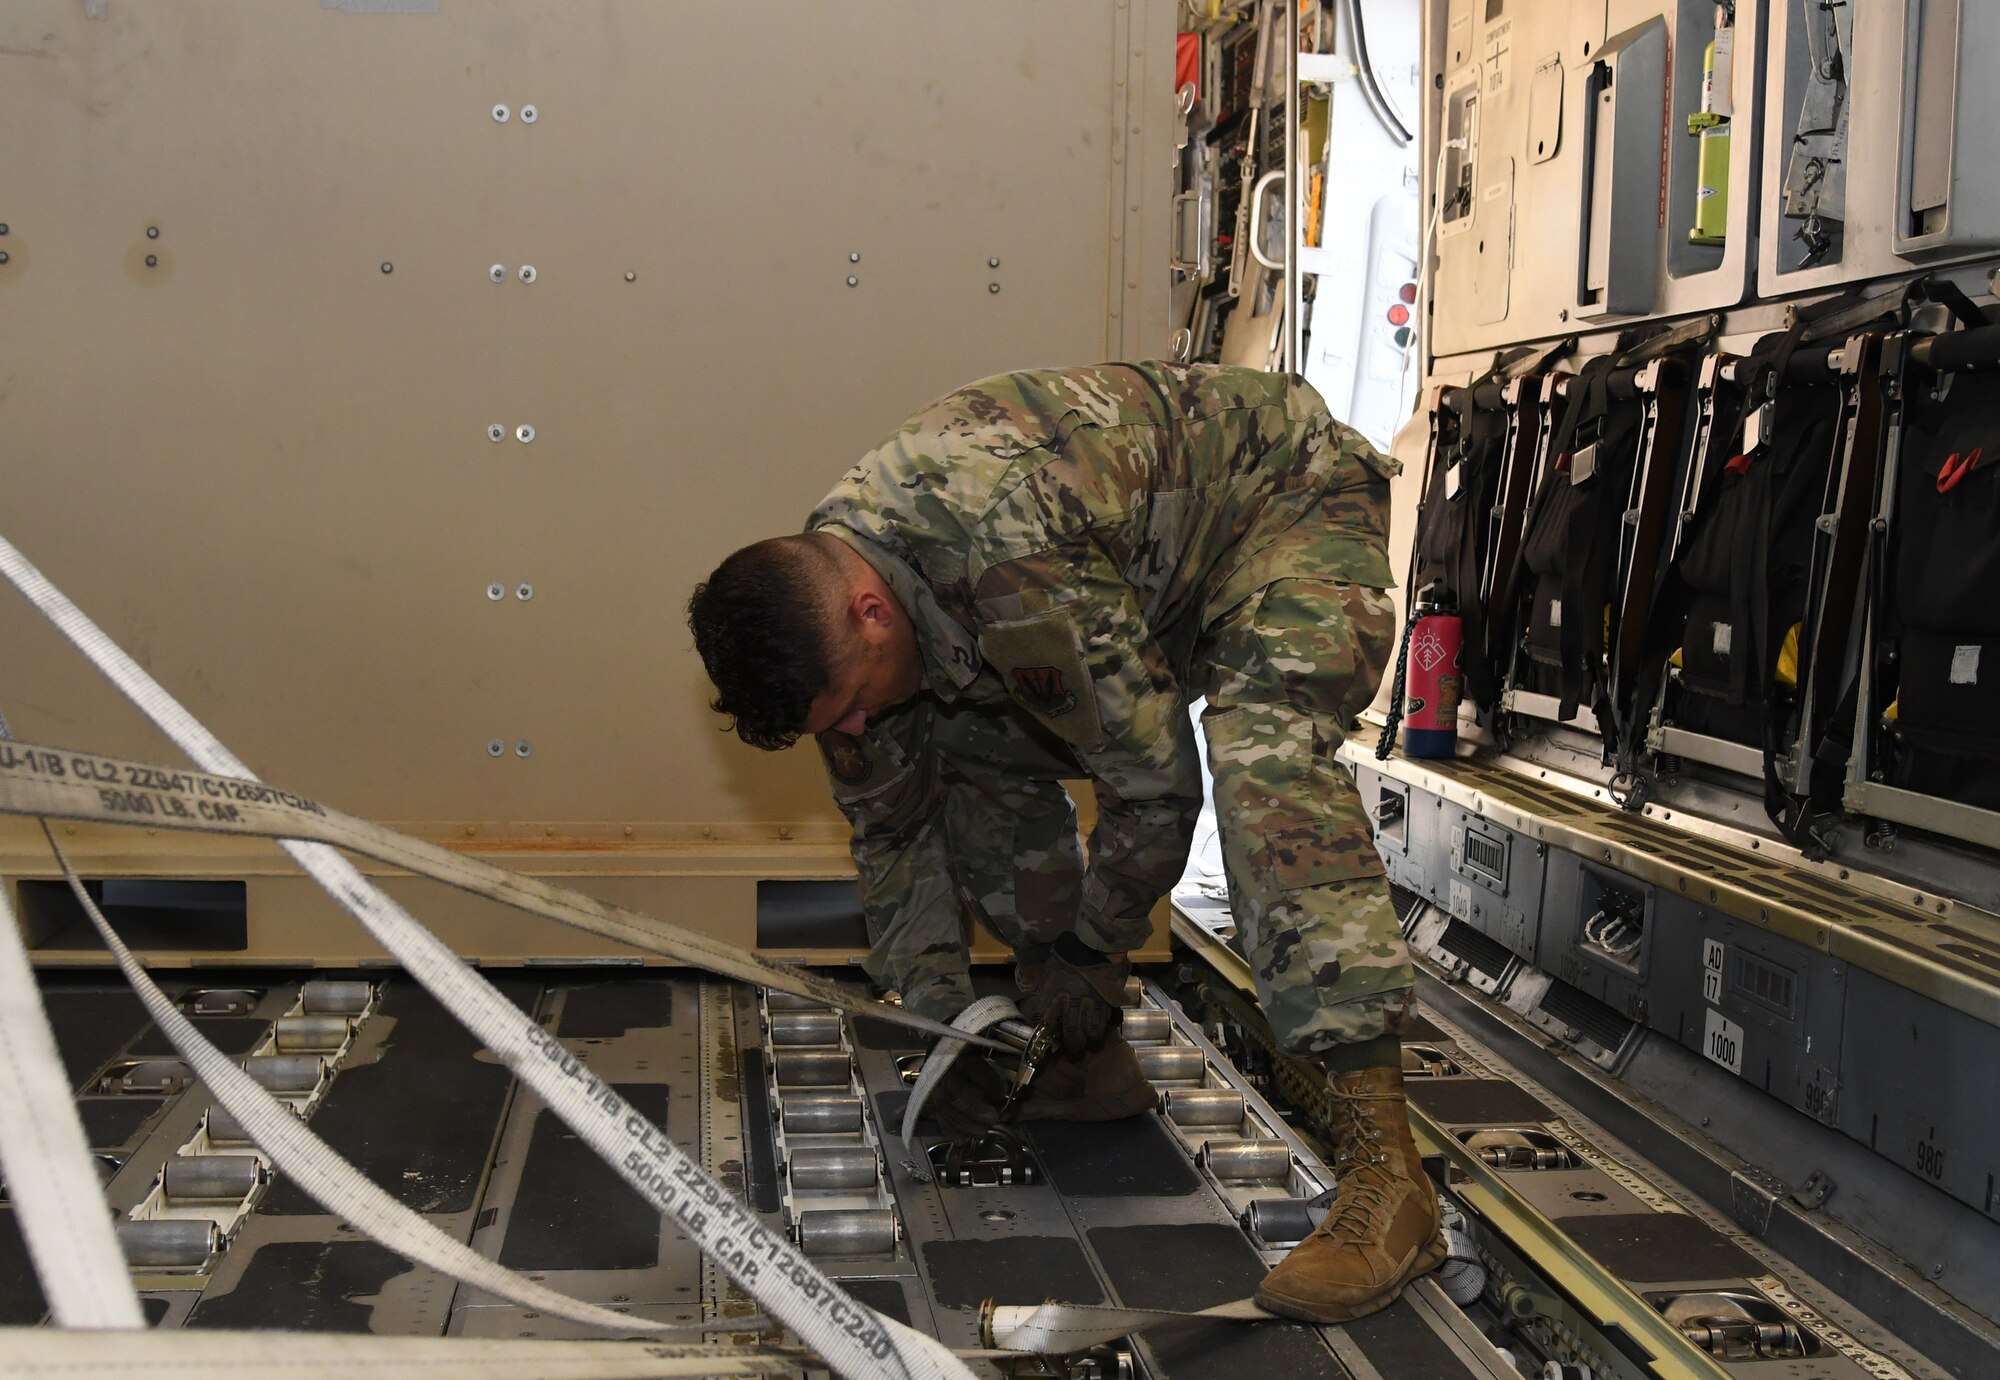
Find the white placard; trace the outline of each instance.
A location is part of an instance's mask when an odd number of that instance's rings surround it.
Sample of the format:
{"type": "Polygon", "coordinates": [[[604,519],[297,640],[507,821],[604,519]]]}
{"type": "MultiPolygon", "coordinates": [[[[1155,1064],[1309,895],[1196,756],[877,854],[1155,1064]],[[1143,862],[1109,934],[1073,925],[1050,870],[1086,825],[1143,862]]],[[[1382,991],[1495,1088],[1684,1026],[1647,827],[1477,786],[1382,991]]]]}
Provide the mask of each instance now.
{"type": "Polygon", "coordinates": [[[1743,1056],[1743,1032],[1741,1027],[1725,1018],[1719,1011],[1711,1008],[1706,1011],[1703,1051],[1706,1057],[1740,1076],[1743,1056]]]}
{"type": "Polygon", "coordinates": [[[1466,882],[1454,879],[1448,883],[1447,909],[1458,919],[1469,922],[1471,917],[1472,901],[1470,886],[1466,882]]]}
{"type": "Polygon", "coordinates": [[[1723,943],[1712,939],[1703,941],[1703,995],[1705,1002],[1714,1003],[1720,1000],[1725,950],[1723,943]]]}
{"type": "Polygon", "coordinates": [[[1949,684],[1978,684],[1981,644],[1955,646],[1949,670],[1949,684]]]}

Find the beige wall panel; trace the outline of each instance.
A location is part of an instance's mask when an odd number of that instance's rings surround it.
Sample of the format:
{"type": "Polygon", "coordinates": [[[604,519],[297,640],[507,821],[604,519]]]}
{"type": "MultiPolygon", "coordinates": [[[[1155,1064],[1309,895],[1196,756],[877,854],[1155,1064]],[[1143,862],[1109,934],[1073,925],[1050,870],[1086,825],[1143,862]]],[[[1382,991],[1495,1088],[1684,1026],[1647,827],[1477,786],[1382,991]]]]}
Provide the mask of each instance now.
{"type": "MultiPolygon", "coordinates": [[[[711,3],[446,0],[435,15],[354,14],[310,0],[110,0],[100,21],[78,0],[13,0],[0,10],[0,323],[0,528],[262,775],[358,813],[403,821],[824,821],[830,812],[816,759],[754,754],[717,730],[679,614],[691,584],[732,546],[796,526],[853,457],[931,396],[1003,368],[1164,350],[1173,9],[1169,3],[711,3]]],[[[9,593],[0,599],[0,705],[22,737],[148,758],[176,755],[9,593]]],[[[650,893],[676,919],[741,904],[677,878],[650,893]]],[[[174,840],[129,861],[171,873],[174,840]]]]}

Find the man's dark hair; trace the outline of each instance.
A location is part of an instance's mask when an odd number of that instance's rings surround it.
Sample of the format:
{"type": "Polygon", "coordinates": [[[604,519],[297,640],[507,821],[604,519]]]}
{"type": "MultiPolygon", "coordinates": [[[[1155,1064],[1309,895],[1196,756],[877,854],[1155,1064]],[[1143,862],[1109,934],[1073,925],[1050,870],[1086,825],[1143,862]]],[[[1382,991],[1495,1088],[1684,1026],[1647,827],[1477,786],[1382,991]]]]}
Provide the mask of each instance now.
{"type": "Polygon", "coordinates": [[[772,538],[741,549],[726,558],[706,582],[696,586],[688,603],[688,618],[697,649],[718,692],[711,707],[732,718],[734,731],[744,742],[769,751],[791,746],[802,732],[814,699],[829,683],[830,648],[827,625],[828,580],[838,569],[807,537],[772,538]]]}

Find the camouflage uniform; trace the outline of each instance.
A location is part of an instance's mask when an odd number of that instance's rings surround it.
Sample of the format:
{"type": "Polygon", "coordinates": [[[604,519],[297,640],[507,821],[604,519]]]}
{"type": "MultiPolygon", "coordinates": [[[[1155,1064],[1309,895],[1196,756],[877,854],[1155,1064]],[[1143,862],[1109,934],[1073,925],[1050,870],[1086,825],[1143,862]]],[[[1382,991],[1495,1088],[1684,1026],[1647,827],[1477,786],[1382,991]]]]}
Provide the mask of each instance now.
{"type": "Polygon", "coordinates": [[[1303,380],[1236,368],[1139,364],[1002,375],[960,389],[914,416],[847,474],[807,524],[845,540],[880,572],[915,622],[928,692],[870,721],[864,736],[820,735],[836,798],[849,819],[873,946],[865,967],[920,1012],[947,1019],[971,999],[963,921],[971,914],[1019,950],[1071,931],[1100,952],[1133,949],[1149,935],[1149,910],[1181,875],[1200,804],[1200,767],[1186,704],[1206,695],[1204,719],[1235,920],[1268,1014],[1288,1046],[1303,1051],[1393,1032],[1413,980],[1365,815],[1350,777],[1332,760],[1346,726],[1375,693],[1393,639],[1385,519],[1390,462],[1337,421],[1303,380]],[[1100,812],[1084,867],[1063,777],[1093,779],[1100,812]]]}

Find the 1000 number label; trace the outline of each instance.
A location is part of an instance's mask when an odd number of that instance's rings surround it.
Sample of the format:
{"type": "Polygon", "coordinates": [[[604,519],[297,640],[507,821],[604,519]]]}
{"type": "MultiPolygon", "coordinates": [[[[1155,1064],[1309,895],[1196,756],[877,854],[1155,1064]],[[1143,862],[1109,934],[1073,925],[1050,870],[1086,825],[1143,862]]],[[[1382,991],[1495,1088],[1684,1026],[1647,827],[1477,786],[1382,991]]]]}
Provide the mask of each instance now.
{"type": "Polygon", "coordinates": [[[1706,1012],[1703,1051],[1707,1058],[1727,1068],[1740,1076],[1743,1056],[1743,1031],[1741,1027],[1722,1016],[1720,1012],[1711,1008],[1706,1012]]]}

